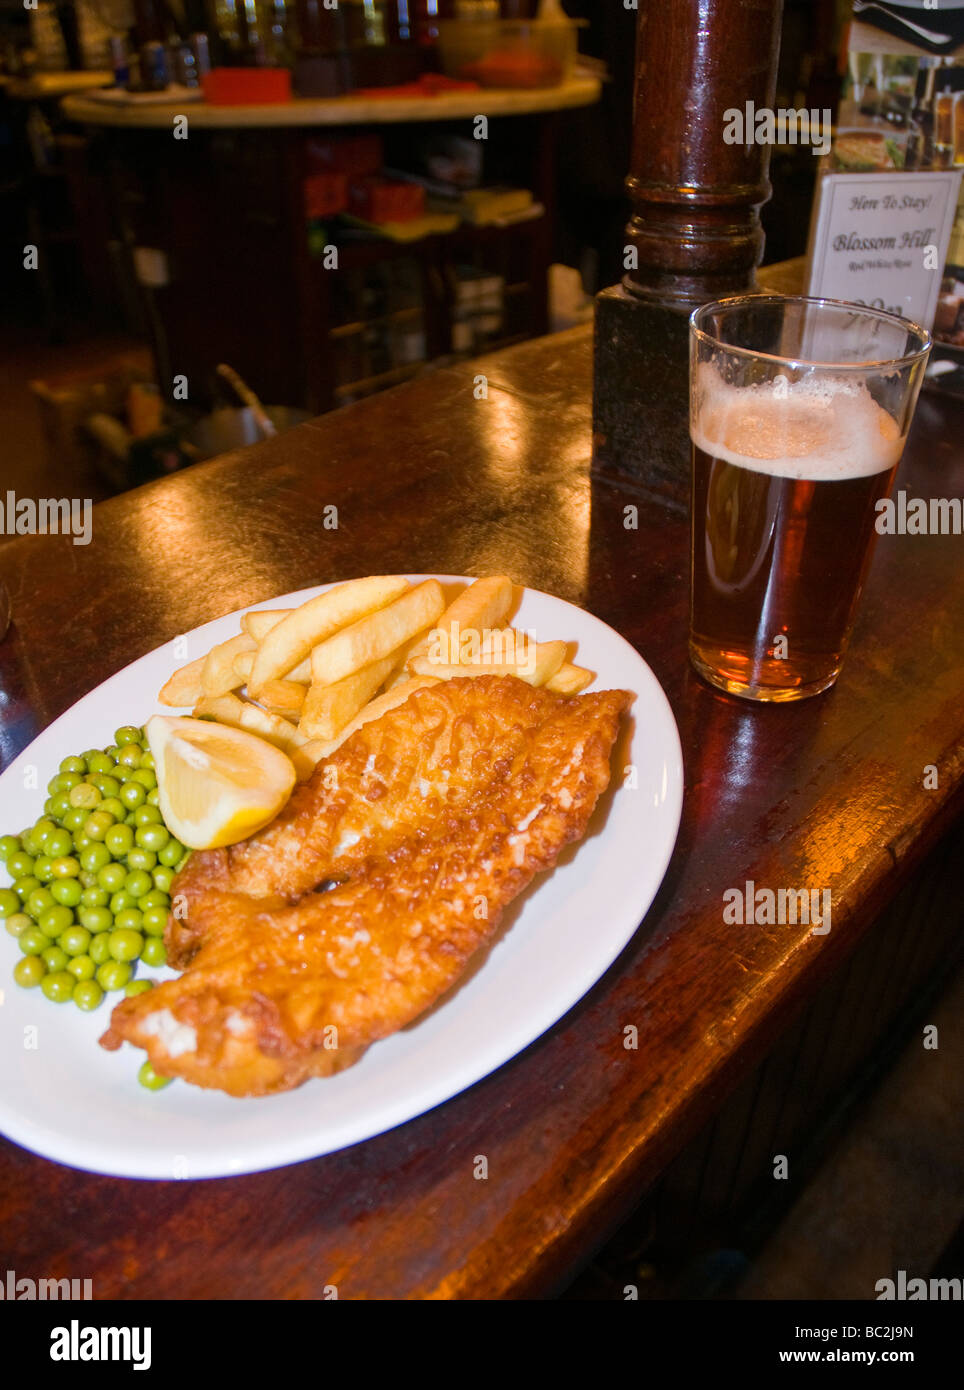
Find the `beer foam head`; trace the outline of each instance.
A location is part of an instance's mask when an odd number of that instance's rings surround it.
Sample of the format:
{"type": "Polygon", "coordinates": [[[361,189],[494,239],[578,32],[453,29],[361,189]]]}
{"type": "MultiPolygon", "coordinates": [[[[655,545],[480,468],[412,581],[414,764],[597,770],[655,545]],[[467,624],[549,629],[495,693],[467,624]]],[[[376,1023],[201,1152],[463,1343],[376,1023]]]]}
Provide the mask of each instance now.
{"type": "Polygon", "coordinates": [[[694,443],[706,453],[750,470],[793,479],[819,481],[839,480],[872,475],[891,469],[898,461],[904,444],[896,421],[872,397],[864,382],[843,378],[813,377],[790,383],[785,376],[744,388],[725,383],[710,362],[698,367],[697,388],[699,408],[690,432],[694,443]]]}

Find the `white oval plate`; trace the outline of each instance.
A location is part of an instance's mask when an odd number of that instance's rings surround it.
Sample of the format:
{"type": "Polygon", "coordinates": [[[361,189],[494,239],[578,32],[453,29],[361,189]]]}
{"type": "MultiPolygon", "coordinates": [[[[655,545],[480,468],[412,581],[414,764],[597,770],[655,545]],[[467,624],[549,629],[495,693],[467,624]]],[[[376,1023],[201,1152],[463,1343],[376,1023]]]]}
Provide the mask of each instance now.
{"type": "MultiPolygon", "coordinates": [[[[615,630],[579,608],[539,591],[525,590],[513,623],[545,640],[559,637],[578,644],[575,660],[598,673],[591,689],[625,688],[636,697],[614,757],[612,786],[598,806],[585,840],[567,850],[553,873],[540,876],[506,913],[506,922],[484,959],[442,1003],[413,1025],[370,1047],[356,1066],[277,1096],[240,1100],[178,1081],[159,1092],[147,1092],[135,1078],[144,1053],[127,1044],[113,1054],[97,1046],[116,995],[92,1014],[49,1002],[40,991],[19,989],[9,974],[19,955],[15,939],[0,933],[0,1047],[4,1061],[0,1083],[0,1132],[34,1152],[84,1170],[135,1178],[208,1178],[260,1171],[322,1155],[384,1132],[438,1105],[497,1069],[553,1025],[590,989],[630,941],[659,888],[675,843],[682,805],[682,759],[677,727],[667,699],[649,666],[615,630]]],[[[111,744],[116,726],[143,722],[158,707],[156,693],[174,668],[238,632],[240,610],[188,633],[186,651],[170,642],[117,673],[55,720],[0,777],[0,833],[18,833],[41,815],[47,785],[64,756],[111,744]]],[[[292,607],[330,586],[318,586],[255,607],[292,607]]],[[[454,594],[465,579],[437,576],[454,594]]]]}

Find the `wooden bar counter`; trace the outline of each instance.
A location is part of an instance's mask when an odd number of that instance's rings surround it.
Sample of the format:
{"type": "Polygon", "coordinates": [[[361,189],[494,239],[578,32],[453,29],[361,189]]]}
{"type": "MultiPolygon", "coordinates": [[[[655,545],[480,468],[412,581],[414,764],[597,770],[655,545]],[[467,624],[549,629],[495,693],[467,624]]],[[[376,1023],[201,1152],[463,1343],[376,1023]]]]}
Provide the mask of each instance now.
{"type": "MultiPolygon", "coordinates": [[[[672,1159],[846,960],[928,851],[952,829],[964,803],[964,581],[960,536],[881,537],[850,653],[835,690],[797,706],[759,707],[714,693],[688,667],[688,521],[590,474],[591,333],[582,328],[429,375],[243,452],[219,458],[98,506],[89,547],[72,546],[68,537],[21,537],[0,546],[0,574],[11,594],[15,624],[0,648],[0,757],[4,763],[82,694],[136,657],[213,617],[305,586],[375,572],[501,573],[584,606],[622,632],[649,661],[668,694],[681,731],[687,782],[680,837],[661,892],[630,945],[600,983],[547,1034],[496,1073],[430,1113],[347,1151],[277,1171],[209,1182],[133,1182],[61,1168],[5,1141],[0,1144],[0,1246],[19,1275],[92,1277],[96,1298],[320,1298],[334,1284],[341,1299],[543,1298],[564,1288],[672,1159]],[[832,932],[723,925],[723,892],[746,882],[823,884],[833,889],[832,932]],[[324,507],[338,505],[339,530],[323,529],[324,507]],[[624,508],[639,502],[639,529],[625,529],[624,508]],[[474,1178],[477,1154],[488,1156],[488,1180],[474,1178]],[[628,1024],[638,1027],[638,1049],[622,1045],[628,1024]],[[488,378],[488,399],[476,399],[478,375],[488,378]],[[925,787],[925,767],[938,769],[938,787],[925,787]]],[[[924,395],[897,484],[916,496],[964,494],[964,406],[924,395]]]]}

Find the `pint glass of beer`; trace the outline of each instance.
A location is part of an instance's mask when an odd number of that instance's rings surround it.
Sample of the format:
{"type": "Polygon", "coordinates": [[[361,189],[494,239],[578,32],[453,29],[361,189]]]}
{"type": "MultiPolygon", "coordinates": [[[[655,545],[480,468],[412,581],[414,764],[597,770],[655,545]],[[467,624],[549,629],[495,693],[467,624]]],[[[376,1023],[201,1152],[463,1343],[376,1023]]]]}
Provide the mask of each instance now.
{"type": "Polygon", "coordinates": [[[838,301],[751,294],[702,306],[691,316],[692,564],[690,655],[699,674],[728,693],[763,701],[789,701],[817,694],[832,685],[839,673],[876,536],[877,503],[889,494],[913,414],[931,343],[928,331],[896,316],[838,301]]]}

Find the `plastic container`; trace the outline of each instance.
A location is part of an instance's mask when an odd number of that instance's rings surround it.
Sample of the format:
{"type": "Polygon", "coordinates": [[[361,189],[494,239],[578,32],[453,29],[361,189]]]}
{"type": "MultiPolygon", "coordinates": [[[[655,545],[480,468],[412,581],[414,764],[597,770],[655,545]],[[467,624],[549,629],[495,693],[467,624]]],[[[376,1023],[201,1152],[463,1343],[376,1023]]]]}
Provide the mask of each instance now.
{"type": "Polygon", "coordinates": [[[444,74],[463,80],[475,80],[485,87],[524,89],[553,87],[565,82],[570,75],[576,59],[578,25],[574,22],[501,20],[480,22],[465,22],[456,20],[439,23],[439,51],[444,74]]]}
{"type": "Polygon", "coordinates": [[[292,100],[291,73],[287,68],[233,68],[222,67],[211,69],[202,80],[203,96],[209,105],[255,105],[284,103],[292,100]]]}

